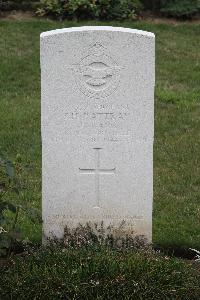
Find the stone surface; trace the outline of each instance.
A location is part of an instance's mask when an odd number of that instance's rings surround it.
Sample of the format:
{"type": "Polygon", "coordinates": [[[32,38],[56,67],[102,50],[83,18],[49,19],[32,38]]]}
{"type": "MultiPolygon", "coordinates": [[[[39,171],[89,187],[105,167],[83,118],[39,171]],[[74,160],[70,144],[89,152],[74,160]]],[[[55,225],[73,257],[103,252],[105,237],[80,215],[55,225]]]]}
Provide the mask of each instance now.
{"type": "Polygon", "coordinates": [[[42,91],[42,134],[43,210],[43,231],[45,237],[62,237],[65,226],[75,227],[79,224],[103,222],[104,226],[112,225],[113,232],[130,233],[137,235],[144,235],[150,242],[152,233],[153,159],[154,109],[155,53],[155,41],[154,34],[126,28],[104,27],[81,27],[49,31],[41,34],[41,69],[42,91]]]}

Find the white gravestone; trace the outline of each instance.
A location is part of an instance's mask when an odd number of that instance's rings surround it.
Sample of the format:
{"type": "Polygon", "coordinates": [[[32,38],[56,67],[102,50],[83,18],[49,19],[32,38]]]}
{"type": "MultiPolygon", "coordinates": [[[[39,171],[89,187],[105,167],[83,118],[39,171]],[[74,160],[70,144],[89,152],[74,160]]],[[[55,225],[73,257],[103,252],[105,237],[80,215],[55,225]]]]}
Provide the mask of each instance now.
{"type": "Polygon", "coordinates": [[[125,28],[105,27],[79,27],[49,31],[41,34],[41,71],[42,93],[42,134],[43,212],[43,232],[45,238],[55,236],[61,239],[65,227],[74,228],[80,224],[97,224],[103,222],[105,228],[111,224],[113,232],[119,232],[136,235],[144,235],[150,242],[152,234],[153,163],[154,107],[155,55],[155,41],[154,34],[147,32],[125,28]]]}

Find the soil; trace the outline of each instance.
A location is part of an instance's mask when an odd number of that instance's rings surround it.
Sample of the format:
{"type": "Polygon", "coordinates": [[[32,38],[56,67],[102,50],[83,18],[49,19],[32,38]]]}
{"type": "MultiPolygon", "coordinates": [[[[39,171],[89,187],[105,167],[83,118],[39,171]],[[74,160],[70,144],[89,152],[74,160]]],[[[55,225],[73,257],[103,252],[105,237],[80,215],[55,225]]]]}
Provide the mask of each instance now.
{"type": "MultiPolygon", "coordinates": [[[[168,24],[176,26],[178,25],[187,23],[188,24],[200,24],[200,18],[196,19],[184,21],[181,21],[174,18],[168,18],[162,17],[158,15],[154,15],[150,13],[144,13],[143,15],[138,17],[137,20],[141,21],[145,21],[156,24],[168,24]]],[[[11,11],[9,12],[0,12],[0,19],[7,20],[18,20],[18,21],[22,20],[26,20],[34,18],[36,18],[36,16],[34,12],[32,11],[11,11]]]]}
{"type": "Polygon", "coordinates": [[[146,18],[142,18],[142,20],[152,23],[157,24],[168,24],[176,26],[182,24],[200,24],[200,19],[186,20],[188,21],[182,21],[172,18],[167,18],[161,17],[163,18],[157,17],[144,17],[146,18]]]}
{"type": "Polygon", "coordinates": [[[34,17],[35,17],[35,16],[34,12],[28,11],[27,12],[21,11],[12,11],[10,12],[0,12],[0,19],[9,20],[19,20],[17,21],[30,19],[34,17]]]}

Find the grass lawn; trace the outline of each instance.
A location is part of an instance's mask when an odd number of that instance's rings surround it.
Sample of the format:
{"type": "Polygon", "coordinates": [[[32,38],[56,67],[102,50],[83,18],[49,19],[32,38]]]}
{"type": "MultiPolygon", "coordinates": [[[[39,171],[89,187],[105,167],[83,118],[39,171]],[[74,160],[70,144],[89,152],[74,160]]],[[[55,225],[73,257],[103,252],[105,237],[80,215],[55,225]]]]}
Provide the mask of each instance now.
{"type": "MultiPolygon", "coordinates": [[[[156,83],[155,128],[154,169],[154,201],[153,224],[153,243],[165,247],[200,248],[200,103],[199,99],[200,93],[200,53],[199,49],[200,41],[200,25],[196,24],[180,23],[176,25],[158,24],[143,22],[114,22],[110,23],[92,22],[77,23],[68,21],[61,23],[49,20],[31,19],[22,21],[16,21],[0,20],[0,150],[6,157],[15,161],[19,161],[23,164],[31,164],[33,168],[32,175],[20,174],[28,188],[20,195],[31,207],[41,208],[41,149],[40,126],[40,77],[39,54],[39,36],[41,32],[57,28],[86,25],[108,25],[130,27],[154,32],[156,36],[156,83]]],[[[41,242],[41,225],[33,225],[27,217],[22,215],[19,221],[22,225],[24,237],[28,237],[32,242],[41,242]]]]}
{"type": "Polygon", "coordinates": [[[129,300],[163,300],[167,299],[188,300],[199,300],[200,290],[198,272],[182,261],[174,258],[164,257],[148,252],[142,252],[134,250],[128,251],[120,251],[112,250],[102,247],[92,247],[87,248],[83,247],[79,249],[48,248],[35,251],[32,254],[10,260],[9,266],[4,269],[0,269],[0,297],[2,300],[13,299],[27,300],[36,299],[57,299],[104,300],[118,299],[129,300]]]}

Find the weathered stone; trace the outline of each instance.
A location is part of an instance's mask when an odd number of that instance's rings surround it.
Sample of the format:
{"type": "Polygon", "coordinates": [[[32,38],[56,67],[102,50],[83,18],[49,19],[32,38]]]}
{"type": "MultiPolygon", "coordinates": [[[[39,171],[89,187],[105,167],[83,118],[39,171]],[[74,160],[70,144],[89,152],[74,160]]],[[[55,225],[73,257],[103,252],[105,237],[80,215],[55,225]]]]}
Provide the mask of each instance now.
{"type": "Polygon", "coordinates": [[[65,225],[72,229],[79,224],[104,222],[105,227],[112,225],[113,232],[118,234],[131,233],[135,235],[144,235],[150,242],[152,233],[153,159],[154,109],[154,72],[155,66],[154,47],[155,41],[154,34],[142,31],[124,28],[104,27],[83,27],[63,29],[41,33],[41,65],[42,87],[42,128],[43,192],[43,229],[45,237],[62,237],[65,225]]]}

